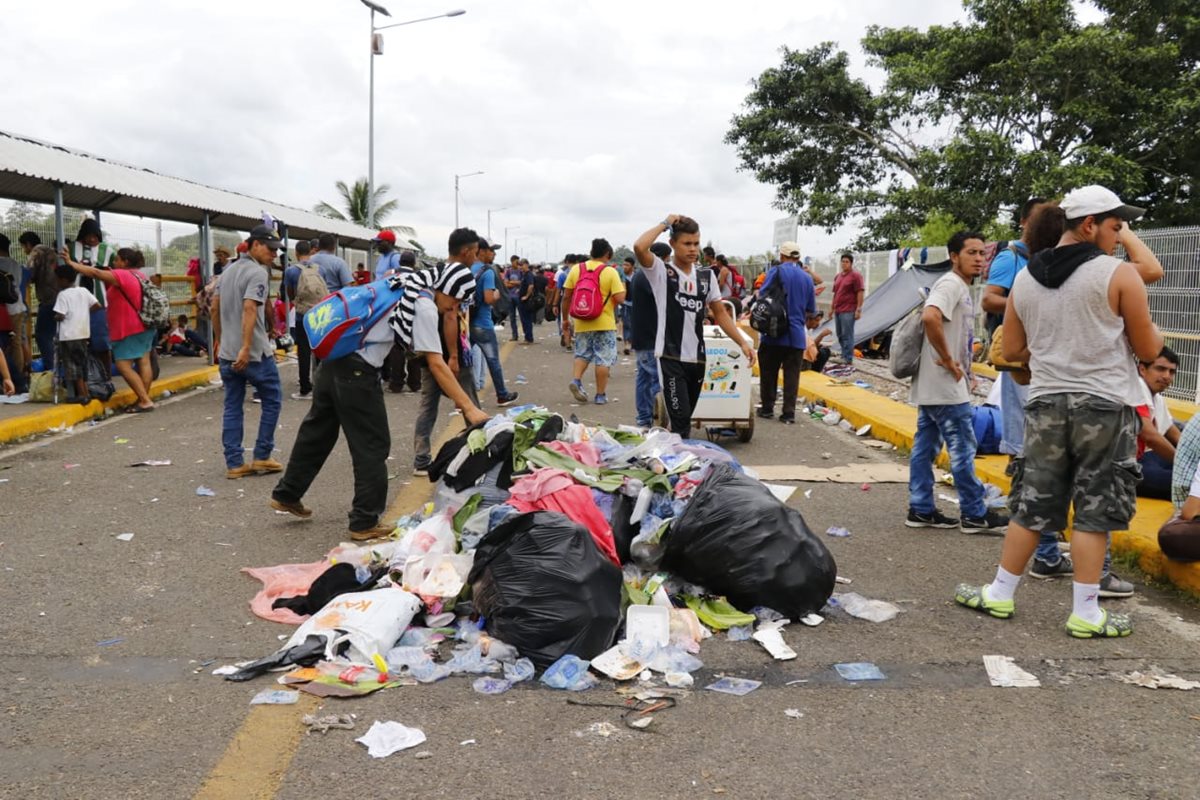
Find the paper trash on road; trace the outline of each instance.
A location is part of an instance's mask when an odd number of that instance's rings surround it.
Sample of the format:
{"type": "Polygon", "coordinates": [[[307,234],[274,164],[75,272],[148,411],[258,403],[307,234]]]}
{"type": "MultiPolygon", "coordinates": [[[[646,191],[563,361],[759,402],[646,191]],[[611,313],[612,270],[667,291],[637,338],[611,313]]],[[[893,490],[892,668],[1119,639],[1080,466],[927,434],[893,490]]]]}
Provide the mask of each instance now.
{"type": "Polygon", "coordinates": [[[128,532],[118,534],[114,537],[118,540],[127,542],[132,540],[134,537],[134,533],[128,532]]]}
{"type": "Polygon", "coordinates": [[[1017,666],[1012,657],[1000,655],[984,655],[983,660],[992,686],[1010,688],[1038,688],[1041,684],[1037,677],[1017,666]]]}
{"type": "Polygon", "coordinates": [[[786,503],[795,492],[797,488],[778,484],[768,484],[763,485],[781,502],[786,503]]]}
{"type": "Polygon", "coordinates": [[[591,663],[592,668],[612,679],[620,681],[631,680],[636,677],[643,667],[641,663],[622,654],[618,646],[613,646],[608,650],[595,657],[591,663]]]}
{"type": "Polygon", "coordinates": [[[383,722],[376,720],[368,731],[361,737],[354,740],[368,747],[368,754],[374,758],[383,758],[401,750],[412,748],[426,741],[426,736],[421,730],[408,727],[394,721],[383,722]]]}
{"type": "Polygon", "coordinates": [[[797,653],[786,644],[778,627],[769,627],[763,626],[753,634],[753,639],[761,644],[775,660],[790,660],[797,658],[797,653]]]}
{"type": "Polygon", "coordinates": [[[1151,689],[1157,689],[1162,688],[1184,690],[1200,689],[1200,681],[1186,680],[1173,674],[1163,673],[1152,667],[1152,671],[1145,673],[1135,671],[1119,677],[1122,682],[1151,689]]]}
{"type": "Polygon", "coordinates": [[[847,613],[854,617],[877,623],[889,621],[898,615],[902,611],[899,607],[891,603],[866,598],[854,592],[836,593],[830,598],[847,613]]]}
{"type": "Polygon", "coordinates": [[[148,460],[131,463],[129,467],[155,467],[168,466],[172,465],[172,461],[168,459],[163,460],[148,460]]]}
{"type": "Polygon", "coordinates": [[[835,670],[844,679],[851,682],[869,680],[883,680],[887,677],[875,664],[868,662],[856,662],[854,663],[839,663],[834,665],[835,670]]]}
{"type": "Polygon", "coordinates": [[[250,705],[288,705],[297,703],[299,699],[299,692],[286,690],[262,690],[251,699],[250,705]]]}

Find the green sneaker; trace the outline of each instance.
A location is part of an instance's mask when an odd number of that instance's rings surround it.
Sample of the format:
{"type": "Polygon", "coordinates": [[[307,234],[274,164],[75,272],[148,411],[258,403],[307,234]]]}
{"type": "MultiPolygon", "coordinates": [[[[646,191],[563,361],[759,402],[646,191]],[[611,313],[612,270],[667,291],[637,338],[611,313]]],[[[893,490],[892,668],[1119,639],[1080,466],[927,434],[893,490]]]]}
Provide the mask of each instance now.
{"type": "Polygon", "coordinates": [[[986,586],[974,586],[966,584],[960,584],[956,589],[955,600],[958,604],[990,615],[999,619],[1008,619],[1012,617],[1016,609],[1013,600],[1003,601],[995,601],[987,599],[985,595],[986,586]]]}
{"type": "Polygon", "coordinates": [[[1067,631],[1072,637],[1084,639],[1095,638],[1116,638],[1129,636],[1133,631],[1132,621],[1128,615],[1110,612],[1105,609],[1103,619],[1097,624],[1090,623],[1073,613],[1068,619],[1065,626],[1067,631]]]}

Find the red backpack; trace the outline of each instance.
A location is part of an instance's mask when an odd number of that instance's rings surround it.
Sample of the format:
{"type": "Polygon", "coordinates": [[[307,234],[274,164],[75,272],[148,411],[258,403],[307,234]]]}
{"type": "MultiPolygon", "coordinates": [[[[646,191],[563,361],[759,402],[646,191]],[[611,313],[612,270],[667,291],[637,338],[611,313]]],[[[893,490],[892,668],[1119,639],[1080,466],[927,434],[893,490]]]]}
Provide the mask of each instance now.
{"type": "Polygon", "coordinates": [[[571,317],[581,320],[593,320],[600,317],[609,298],[602,295],[600,284],[600,277],[604,270],[612,265],[602,264],[594,269],[588,269],[585,263],[579,265],[579,274],[573,291],[569,313],[571,317]]]}

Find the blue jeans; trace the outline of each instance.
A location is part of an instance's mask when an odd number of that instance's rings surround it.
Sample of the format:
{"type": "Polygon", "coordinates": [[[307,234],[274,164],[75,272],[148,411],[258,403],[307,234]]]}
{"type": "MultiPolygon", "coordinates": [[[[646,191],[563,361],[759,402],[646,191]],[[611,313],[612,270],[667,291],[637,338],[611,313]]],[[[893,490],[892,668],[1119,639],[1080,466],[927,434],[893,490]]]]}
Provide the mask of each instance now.
{"type": "Polygon", "coordinates": [[[517,295],[511,293],[511,309],[509,315],[509,320],[511,327],[512,339],[515,340],[519,338],[518,324],[519,310],[520,302],[517,295]]]}
{"type": "Polygon", "coordinates": [[[524,340],[527,342],[533,342],[533,312],[527,308],[526,303],[519,303],[517,309],[524,334],[524,340]]]}
{"type": "Polygon", "coordinates": [[[636,424],[640,426],[648,426],[652,424],[655,398],[660,391],[658,361],[653,350],[637,350],[636,356],[635,396],[636,410],[636,424]]]}
{"type": "Polygon", "coordinates": [[[53,304],[45,304],[38,307],[36,315],[34,334],[39,353],[43,361],[43,369],[47,371],[52,370],[54,366],[54,340],[56,333],[57,323],[54,315],[53,304]]]}
{"type": "MultiPolygon", "coordinates": [[[[1028,388],[1017,383],[1009,372],[1002,372],[1000,376],[1001,386],[1001,403],[1002,435],[1000,449],[1001,453],[1019,457],[1023,454],[1024,408],[1028,398],[1028,388]]],[[[1050,565],[1056,565],[1062,556],[1058,544],[1058,533],[1054,531],[1042,531],[1035,554],[1035,558],[1050,565]]]]}
{"type": "Polygon", "coordinates": [[[912,510],[920,514],[931,514],[935,509],[933,490],[934,482],[933,465],[945,439],[951,462],[951,469],[959,495],[962,514],[973,519],[986,516],[983,486],[975,474],[974,463],[977,445],[974,432],[972,411],[969,402],[949,405],[923,405],[918,407],[917,428],[910,457],[909,505],[912,510]]]}
{"type": "Polygon", "coordinates": [[[835,316],[836,333],[841,351],[841,356],[846,363],[852,363],[854,355],[854,342],[855,312],[838,312],[835,316]]]}
{"type": "Polygon", "coordinates": [[[254,460],[270,459],[274,446],[274,436],[281,409],[282,390],[278,370],[273,357],[268,356],[259,361],[250,361],[244,371],[238,372],[233,369],[233,362],[221,359],[219,368],[225,391],[222,431],[222,441],[226,465],[230,470],[244,464],[244,455],[242,446],[244,405],[247,383],[258,391],[261,401],[261,414],[258,434],[253,453],[254,460]]]}
{"type": "Polygon", "coordinates": [[[499,345],[494,327],[487,325],[485,326],[472,326],[470,330],[470,341],[481,349],[498,399],[502,399],[509,394],[505,386],[501,362],[499,356],[499,345]]]}

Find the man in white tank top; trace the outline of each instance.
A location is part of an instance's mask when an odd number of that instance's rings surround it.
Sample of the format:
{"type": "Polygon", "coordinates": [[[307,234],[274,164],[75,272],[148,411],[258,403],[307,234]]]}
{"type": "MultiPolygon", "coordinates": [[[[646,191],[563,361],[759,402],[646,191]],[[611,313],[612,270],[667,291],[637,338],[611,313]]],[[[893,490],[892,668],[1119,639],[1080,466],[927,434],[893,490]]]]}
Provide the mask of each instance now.
{"type": "Polygon", "coordinates": [[[1014,282],[1004,318],[1004,359],[1029,364],[1032,375],[1025,419],[1024,456],[1016,460],[1010,503],[1012,514],[995,580],[986,586],[959,585],[954,599],[960,604],[1005,620],[1014,614],[1014,592],[1043,530],[1064,530],[1070,506],[1074,505],[1074,600],[1065,628],[1075,638],[1120,637],[1132,633],[1130,617],[1099,608],[1099,587],[1109,532],[1126,529],[1136,509],[1135,489],[1141,472],[1136,459],[1137,417],[1133,407],[1142,401],[1135,358],[1152,362],[1164,344],[1151,319],[1144,279],[1156,280],[1163,271],[1152,253],[1128,228],[1127,222],[1140,217],[1144,210],[1124,204],[1113,192],[1101,186],[1088,186],[1068,193],[1061,204],[1066,227],[1057,247],[1038,253],[1014,282]],[[1123,262],[1111,255],[1121,243],[1131,261],[1123,262]]]}

